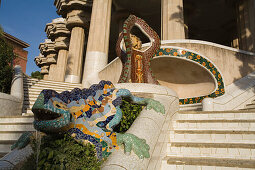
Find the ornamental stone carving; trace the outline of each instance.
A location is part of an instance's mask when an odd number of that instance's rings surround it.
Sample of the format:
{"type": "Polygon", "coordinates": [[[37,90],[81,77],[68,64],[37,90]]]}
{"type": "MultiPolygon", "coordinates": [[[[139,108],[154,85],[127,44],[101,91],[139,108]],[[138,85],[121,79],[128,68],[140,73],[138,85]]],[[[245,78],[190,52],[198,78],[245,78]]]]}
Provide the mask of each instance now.
{"type": "Polygon", "coordinates": [[[71,30],[74,27],[87,27],[88,29],[89,23],[89,22],[92,4],[92,0],[55,0],[54,5],[55,5],[57,9],[57,13],[63,17],[66,18],[67,24],[67,28],[71,30]]]}
{"type": "Polygon", "coordinates": [[[53,19],[51,23],[46,24],[45,31],[47,35],[47,37],[53,41],[58,37],[63,36],[67,37],[70,36],[70,32],[66,27],[66,20],[63,18],[55,18],[57,19],[53,19]]]}
{"type": "MultiPolygon", "coordinates": [[[[40,53],[38,57],[37,55],[34,59],[35,64],[39,67],[41,67],[43,64],[43,60],[44,56],[40,53]]],[[[44,62],[44,64],[45,64],[45,63],[44,62]]]]}
{"type": "Polygon", "coordinates": [[[49,64],[56,63],[56,51],[54,47],[55,47],[55,43],[50,40],[51,39],[46,39],[44,43],[40,43],[39,47],[41,54],[43,54],[47,59],[47,63],[49,64]]]}
{"type": "Polygon", "coordinates": [[[69,40],[70,35],[70,31],[66,28],[66,20],[63,18],[57,18],[52,20],[52,23],[50,23],[46,24],[45,32],[47,33],[48,38],[55,42],[55,47],[54,47],[56,51],[63,49],[68,50],[69,43],[70,39],[69,40]]]}
{"type": "Polygon", "coordinates": [[[88,28],[89,26],[90,13],[86,11],[82,10],[72,10],[72,11],[68,13],[66,17],[67,23],[66,27],[69,29],[72,29],[74,27],[79,27],[88,28]]]}
{"type": "Polygon", "coordinates": [[[91,8],[92,6],[93,1],[91,0],[55,0],[54,3],[55,7],[56,5],[57,10],[57,14],[58,14],[64,17],[65,18],[68,12],[70,12],[72,10],[78,10],[76,9],[83,10],[87,10],[91,8]]]}

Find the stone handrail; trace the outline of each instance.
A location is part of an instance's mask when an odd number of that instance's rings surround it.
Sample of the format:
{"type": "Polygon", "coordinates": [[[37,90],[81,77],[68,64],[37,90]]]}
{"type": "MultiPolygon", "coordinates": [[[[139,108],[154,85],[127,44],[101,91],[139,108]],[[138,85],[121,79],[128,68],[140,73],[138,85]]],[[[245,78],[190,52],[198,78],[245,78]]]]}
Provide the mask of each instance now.
{"type": "Polygon", "coordinates": [[[9,169],[13,169],[15,168],[20,169],[17,166],[21,165],[32,153],[33,152],[31,147],[29,144],[28,146],[20,150],[16,149],[7,154],[3,157],[0,160],[0,169],[4,169],[8,170],[9,169]]]}
{"type": "Polygon", "coordinates": [[[215,98],[216,99],[210,98],[205,98],[202,102],[202,110],[205,111],[219,111],[232,110],[236,110],[244,108],[246,104],[252,103],[250,102],[255,99],[255,89],[254,91],[255,83],[255,72],[253,72],[226,87],[226,93],[222,96],[215,98]]]}
{"type": "Polygon", "coordinates": [[[21,115],[22,111],[23,101],[24,97],[23,82],[23,74],[20,66],[18,65],[17,64],[14,68],[14,77],[12,81],[11,88],[11,94],[0,93],[0,109],[1,107],[0,115],[3,116],[8,116],[21,115]]]}

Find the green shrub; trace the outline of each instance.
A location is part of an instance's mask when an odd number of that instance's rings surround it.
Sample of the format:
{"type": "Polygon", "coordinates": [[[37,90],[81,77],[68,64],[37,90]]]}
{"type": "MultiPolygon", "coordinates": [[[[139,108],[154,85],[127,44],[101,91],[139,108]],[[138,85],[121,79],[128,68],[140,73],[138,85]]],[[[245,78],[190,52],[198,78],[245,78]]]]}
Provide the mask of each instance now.
{"type": "Polygon", "coordinates": [[[36,72],[32,72],[31,75],[32,78],[41,79],[43,79],[43,75],[38,71],[34,71],[36,72]]]}
{"type": "Polygon", "coordinates": [[[142,110],[143,108],[143,106],[139,104],[132,103],[130,98],[123,98],[121,107],[122,113],[123,114],[122,117],[121,121],[114,129],[115,132],[121,133],[125,133],[130,127],[142,110]]]}
{"type": "Polygon", "coordinates": [[[46,136],[42,137],[38,162],[38,166],[36,168],[37,147],[34,141],[32,146],[34,153],[28,159],[21,169],[26,170],[71,170],[69,169],[78,170],[99,170],[100,168],[101,162],[97,159],[94,146],[90,144],[85,145],[85,146],[79,143],[72,138],[68,134],[63,136],[59,135],[52,136],[51,134],[46,136]]]}

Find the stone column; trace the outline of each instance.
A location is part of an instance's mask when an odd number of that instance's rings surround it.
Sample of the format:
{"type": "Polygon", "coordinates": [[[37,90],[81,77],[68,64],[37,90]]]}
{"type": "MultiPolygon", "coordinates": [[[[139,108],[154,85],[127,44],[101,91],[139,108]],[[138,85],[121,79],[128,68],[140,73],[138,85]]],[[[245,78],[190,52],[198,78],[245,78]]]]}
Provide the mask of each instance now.
{"type": "Polygon", "coordinates": [[[244,1],[238,1],[237,8],[237,12],[238,28],[238,32],[239,48],[243,50],[255,52],[255,37],[254,39],[255,31],[255,4],[254,0],[248,0],[244,1]]]}
{"type": "Polygon", "coordinates": [[[68,51],[69,43],[70,32],[66,27],[66,20],[63,18],[58,18],[51,21],[53,22],[46,25],[45,31],[47,34],[48,38],[49,38],[53,41],[55,41],[55,50],[58,52],[57,63],[55,70],[55,81],[57,81],[64,82],[67,64],[68,51]]]}
{"type": "Polygon", "coordinates": [[[47,66],[47,61],[46,57],[44,57],[40,52],[40,55],[36,57],[35,58],[34,60],[36,65],[41,68],[41,74],[43,75],[43,79],[46,80],[48,80],[49,68],[48,64],[47,66]]]}
{"type": "Polygon", "coordinates": [[[91,84],[98,83],[100,80],[98,76],[99,71],[103,69],[107,64],[108,60],[109,39],[110,31],[111,9],[112,4],[112,0],[94,0],[92,10],[90,27],[87,47],[86,56],[83,75],[82,86],[83,87],[89,87],[91,84]]]}
{"type": "MultiPolygon", "coordinates": [[[[40,43],[39,47],[41,54],[45,56],[46,58],[47,65],[49,66],[49,76],[46,78],[49,80],[53,80],[55,81],[56,76],[55,72],[56,74],[56,50],[54,49],[55,45],[56,44],[49,39],[46,39],[44,43],[40,43]]],[[[44,66],[45,68],[47,67],[45,66],[44,66]]]]}
{"type": "Polygon", "coordinates": [[[88,22],[90,17],[90,9],[92,2],[91,0],[55,0],[54,4],[58,8],[57,13],[62,16],[65,17],[67,22],[66,27],[71,31],[71,35],[68,56],[67,61],[67,65],[65,78],[65,82],[78,83],[80,83],[81,79],[82,72],[83,54],[84,50],[85,34],[84,29],[89,27],[88,26],[88,22]]]}
{"type": "Polygon", "coordinates": [[[185,32],[184,19],[184,15],[183,10],[184,12],[183,4],[183,0],[161,0],[161,39],[164,40],[181,39],[185,39],[185,32]]]}

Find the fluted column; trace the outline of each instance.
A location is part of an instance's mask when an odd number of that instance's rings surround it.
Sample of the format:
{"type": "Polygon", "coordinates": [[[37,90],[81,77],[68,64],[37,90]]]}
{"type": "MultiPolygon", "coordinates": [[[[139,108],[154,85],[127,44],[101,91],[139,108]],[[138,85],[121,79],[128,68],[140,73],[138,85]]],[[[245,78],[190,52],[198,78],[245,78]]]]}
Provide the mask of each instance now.
{"type": "Polygon", "coordinates": [[[85,61],[84,68],[82,84],[83,87],[87,87],[99,81],[98,72],[106,66],[108,61],[109,38],[110,32],[111,9],[112,4],[112,0],[94,0],[93,3],[91,18],[90,28],[89,32],[87,48],[85,61]]]}
{"type": "MultiPolygon", "coordinates": [[[[48,80],[53,80],[55,81],[56,74],[55,76],[56,70],[56,50],[54,49],[55,43],[50,40],[51,39],[46,39],[44,43],[40,43],[39,47],[41,54],[45,56],[46,58],[47,65],[49,66],[49,73],[48,80]]],[[[46,67],[45,65],[44,67],[46,67]]]]}
{"type": "Polygon", "coordinates": [[[185,34],[184,17],[183,10],[184,12],[183,4],[183,0],[161,0],[161,30],[161,39],[164,40],[181,39],[185,39],[185,34]]]}
{"type": "Polygon", "coordinates": [[[68,52],[70,32],[66,27],[66,20],[63,18],[58,18],[51,21],[53,22],[46,25],[45,31],[47,34],[48,38],[49,38],[54,41],[55,41],[55,49],[58,53],[57,58],[57,62],[55,70],[55,81],[59,81],[64,82],[65,77],[66,73],[67,62],[68,52]]]}
{"type": "Polygon", "coordinates": [[[65,82],[78,83],[80,83],[81,79],[82,71],[83,56],[84,50],[85,34],[84,29],[89,27],[88,26],[88,22],[90,17],[90,12],[89,7],[91,6],[92,2],[91,0],[55,0],[55,2],[54,3],[58,10],[57,11],[58,14],[64,16],[62,17],[66,17],[67,25],[66,23],[67,28],[71,31],[71,35],[68,53],[66,72],[65,78],[65,82]]]}

